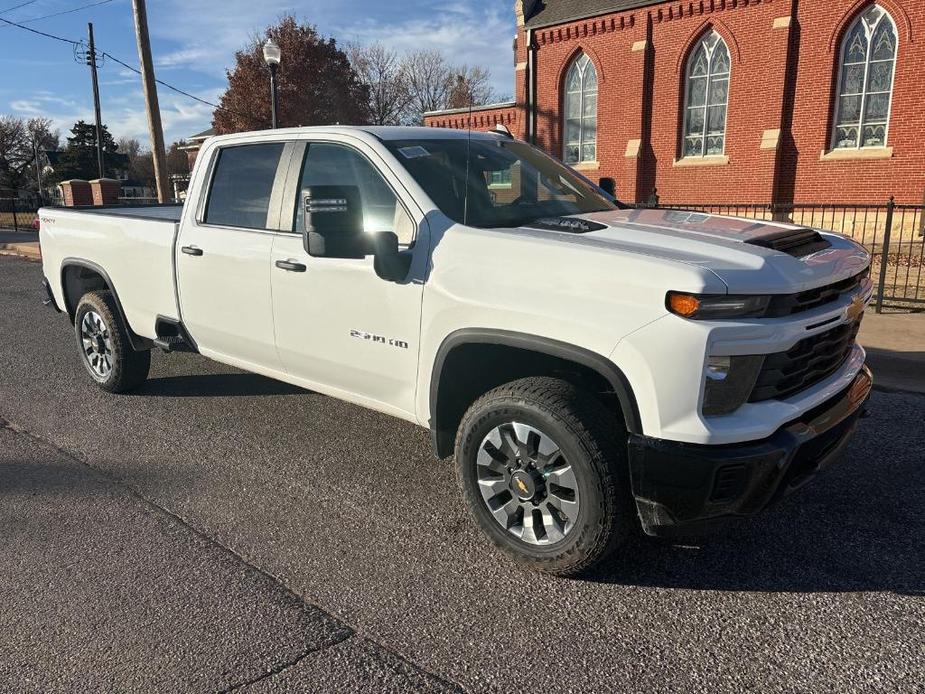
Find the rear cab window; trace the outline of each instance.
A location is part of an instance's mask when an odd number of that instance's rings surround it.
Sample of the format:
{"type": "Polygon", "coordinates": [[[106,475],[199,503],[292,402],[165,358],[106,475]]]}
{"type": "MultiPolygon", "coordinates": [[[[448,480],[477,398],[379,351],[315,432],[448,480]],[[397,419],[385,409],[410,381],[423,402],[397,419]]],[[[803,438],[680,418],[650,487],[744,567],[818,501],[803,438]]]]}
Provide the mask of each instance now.
{"type": "Polygon", "coordinates": [[[223,147],[218,152],[206,206],[203,222],[210,225],[256,229],[266,229],[271,197],[279,163],[285,144],[280,142],[223,147]]]}

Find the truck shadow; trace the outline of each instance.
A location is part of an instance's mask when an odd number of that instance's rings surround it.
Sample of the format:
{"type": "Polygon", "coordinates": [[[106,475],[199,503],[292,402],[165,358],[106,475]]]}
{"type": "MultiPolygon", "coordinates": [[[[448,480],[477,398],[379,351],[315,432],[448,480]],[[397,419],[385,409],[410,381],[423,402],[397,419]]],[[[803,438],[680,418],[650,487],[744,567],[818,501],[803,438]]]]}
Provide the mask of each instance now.
{"type": "Polygon", "coordinates": [[[708,538],[668,541],[640,538],[631,542],[614,560],[584,578],[589,581],[622,585],[723,591],[804,592],[886,591],[925,597],[925,468],[922,464],[925,400],[921,395],[874,395],[871,418],[864,421],[844,458],[781,505],[754,518],[731,523],[724,531],[708,538]]]}
{"type": "Polygon", "coordinates": [[[214,373],[159,377],[151,378],[131,394],[140,396],[187,397],[269,396],[308,394],[314,394],[311,391],[255,374],[239,372],[240,373],[214,373]]]}

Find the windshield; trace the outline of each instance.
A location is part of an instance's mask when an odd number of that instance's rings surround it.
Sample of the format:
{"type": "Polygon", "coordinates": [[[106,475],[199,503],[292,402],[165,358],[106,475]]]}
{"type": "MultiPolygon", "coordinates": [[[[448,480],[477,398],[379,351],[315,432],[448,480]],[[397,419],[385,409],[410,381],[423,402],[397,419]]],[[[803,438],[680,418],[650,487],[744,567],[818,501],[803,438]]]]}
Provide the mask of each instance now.
{"type": "Polygon", "coordinates": [[[522,226],[543,218],[617,209],[618,205],[597,188],[557,161],[536,148],[522,142],[499,138],[490,140],[479,137],[469,140],[461,138],[404,140],[388,141],[384,143],[445,215],[457,222],[482,228],[522,226]]]}

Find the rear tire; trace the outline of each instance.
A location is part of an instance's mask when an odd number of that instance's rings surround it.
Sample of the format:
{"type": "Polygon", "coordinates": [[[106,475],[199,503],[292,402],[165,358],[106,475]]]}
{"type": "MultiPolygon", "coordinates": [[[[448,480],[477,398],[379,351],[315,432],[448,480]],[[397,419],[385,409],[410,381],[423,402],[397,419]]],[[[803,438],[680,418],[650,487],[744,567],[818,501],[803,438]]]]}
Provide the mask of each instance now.
{"type": "Polygon", "coordinates": [[[135,351],[130,342],[127,328],[120,319],[112,293],[108,290],[89,292],[80,299],[75,315],[75,330],[81,362],[95,383],[104,390],[113,393],[127,392],[137,387],[147,379],[150,367],[150,351],[135,351]]]}
{"type": "Polygon", "coordinates": [[[630,494],[624,424],[592,395],[563,380],[536,376],[505,384],[480,397],[464,415],[456,439],[457,474],[464,498],[477,523],[495,545],[522,566],[557,575],[570,576],[583,573],[610,556],[634,531],[636,511],[630,494]]]}

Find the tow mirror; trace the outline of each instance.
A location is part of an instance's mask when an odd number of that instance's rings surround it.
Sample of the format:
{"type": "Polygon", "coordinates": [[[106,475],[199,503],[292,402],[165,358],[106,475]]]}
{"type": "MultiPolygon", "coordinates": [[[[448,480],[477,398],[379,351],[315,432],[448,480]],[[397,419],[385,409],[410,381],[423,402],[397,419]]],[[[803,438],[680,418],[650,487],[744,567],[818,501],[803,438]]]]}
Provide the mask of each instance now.
{"type": "Polygon", "coordinates": [[[360,259],[372,253],[369,236],[363,232],[363,216],[360,194],[357,186],[334,186],[325,185],[308,187],[302,191],[304,218],[303,242],[305,250],[313,257],[344,258],[360,259]]]}
{"type": "Polygon", "coordinates": [[[616,186],[615,179],[611,177],[601,177],[599,180],[598,187],[602,189],[606,193],[613,198],[616,198],[616,186]]]}
{"type": "Polygon", "coordinates": [[[303,244],[307,253],[314,257],[360,259],[374,255],[374,270],[379,277],[387,281],[400,282],[407,278],[412,259],[411,253],[401,253],[396,233],[389,231],[370,233],[364,231],[364,224],[361,197],[357,186],[311,186],[302,191],[304,218],[303,244]]]}
{"type": "Polygon", "coordinates": [[[412,256],[410,252],[402,253],[399,248],[398,238],[396,233],[387,231],[370,234],[374,257],[374,269],[378,277],[388,281],[401,282],[406,278],[411,266],[412,256]]]}

